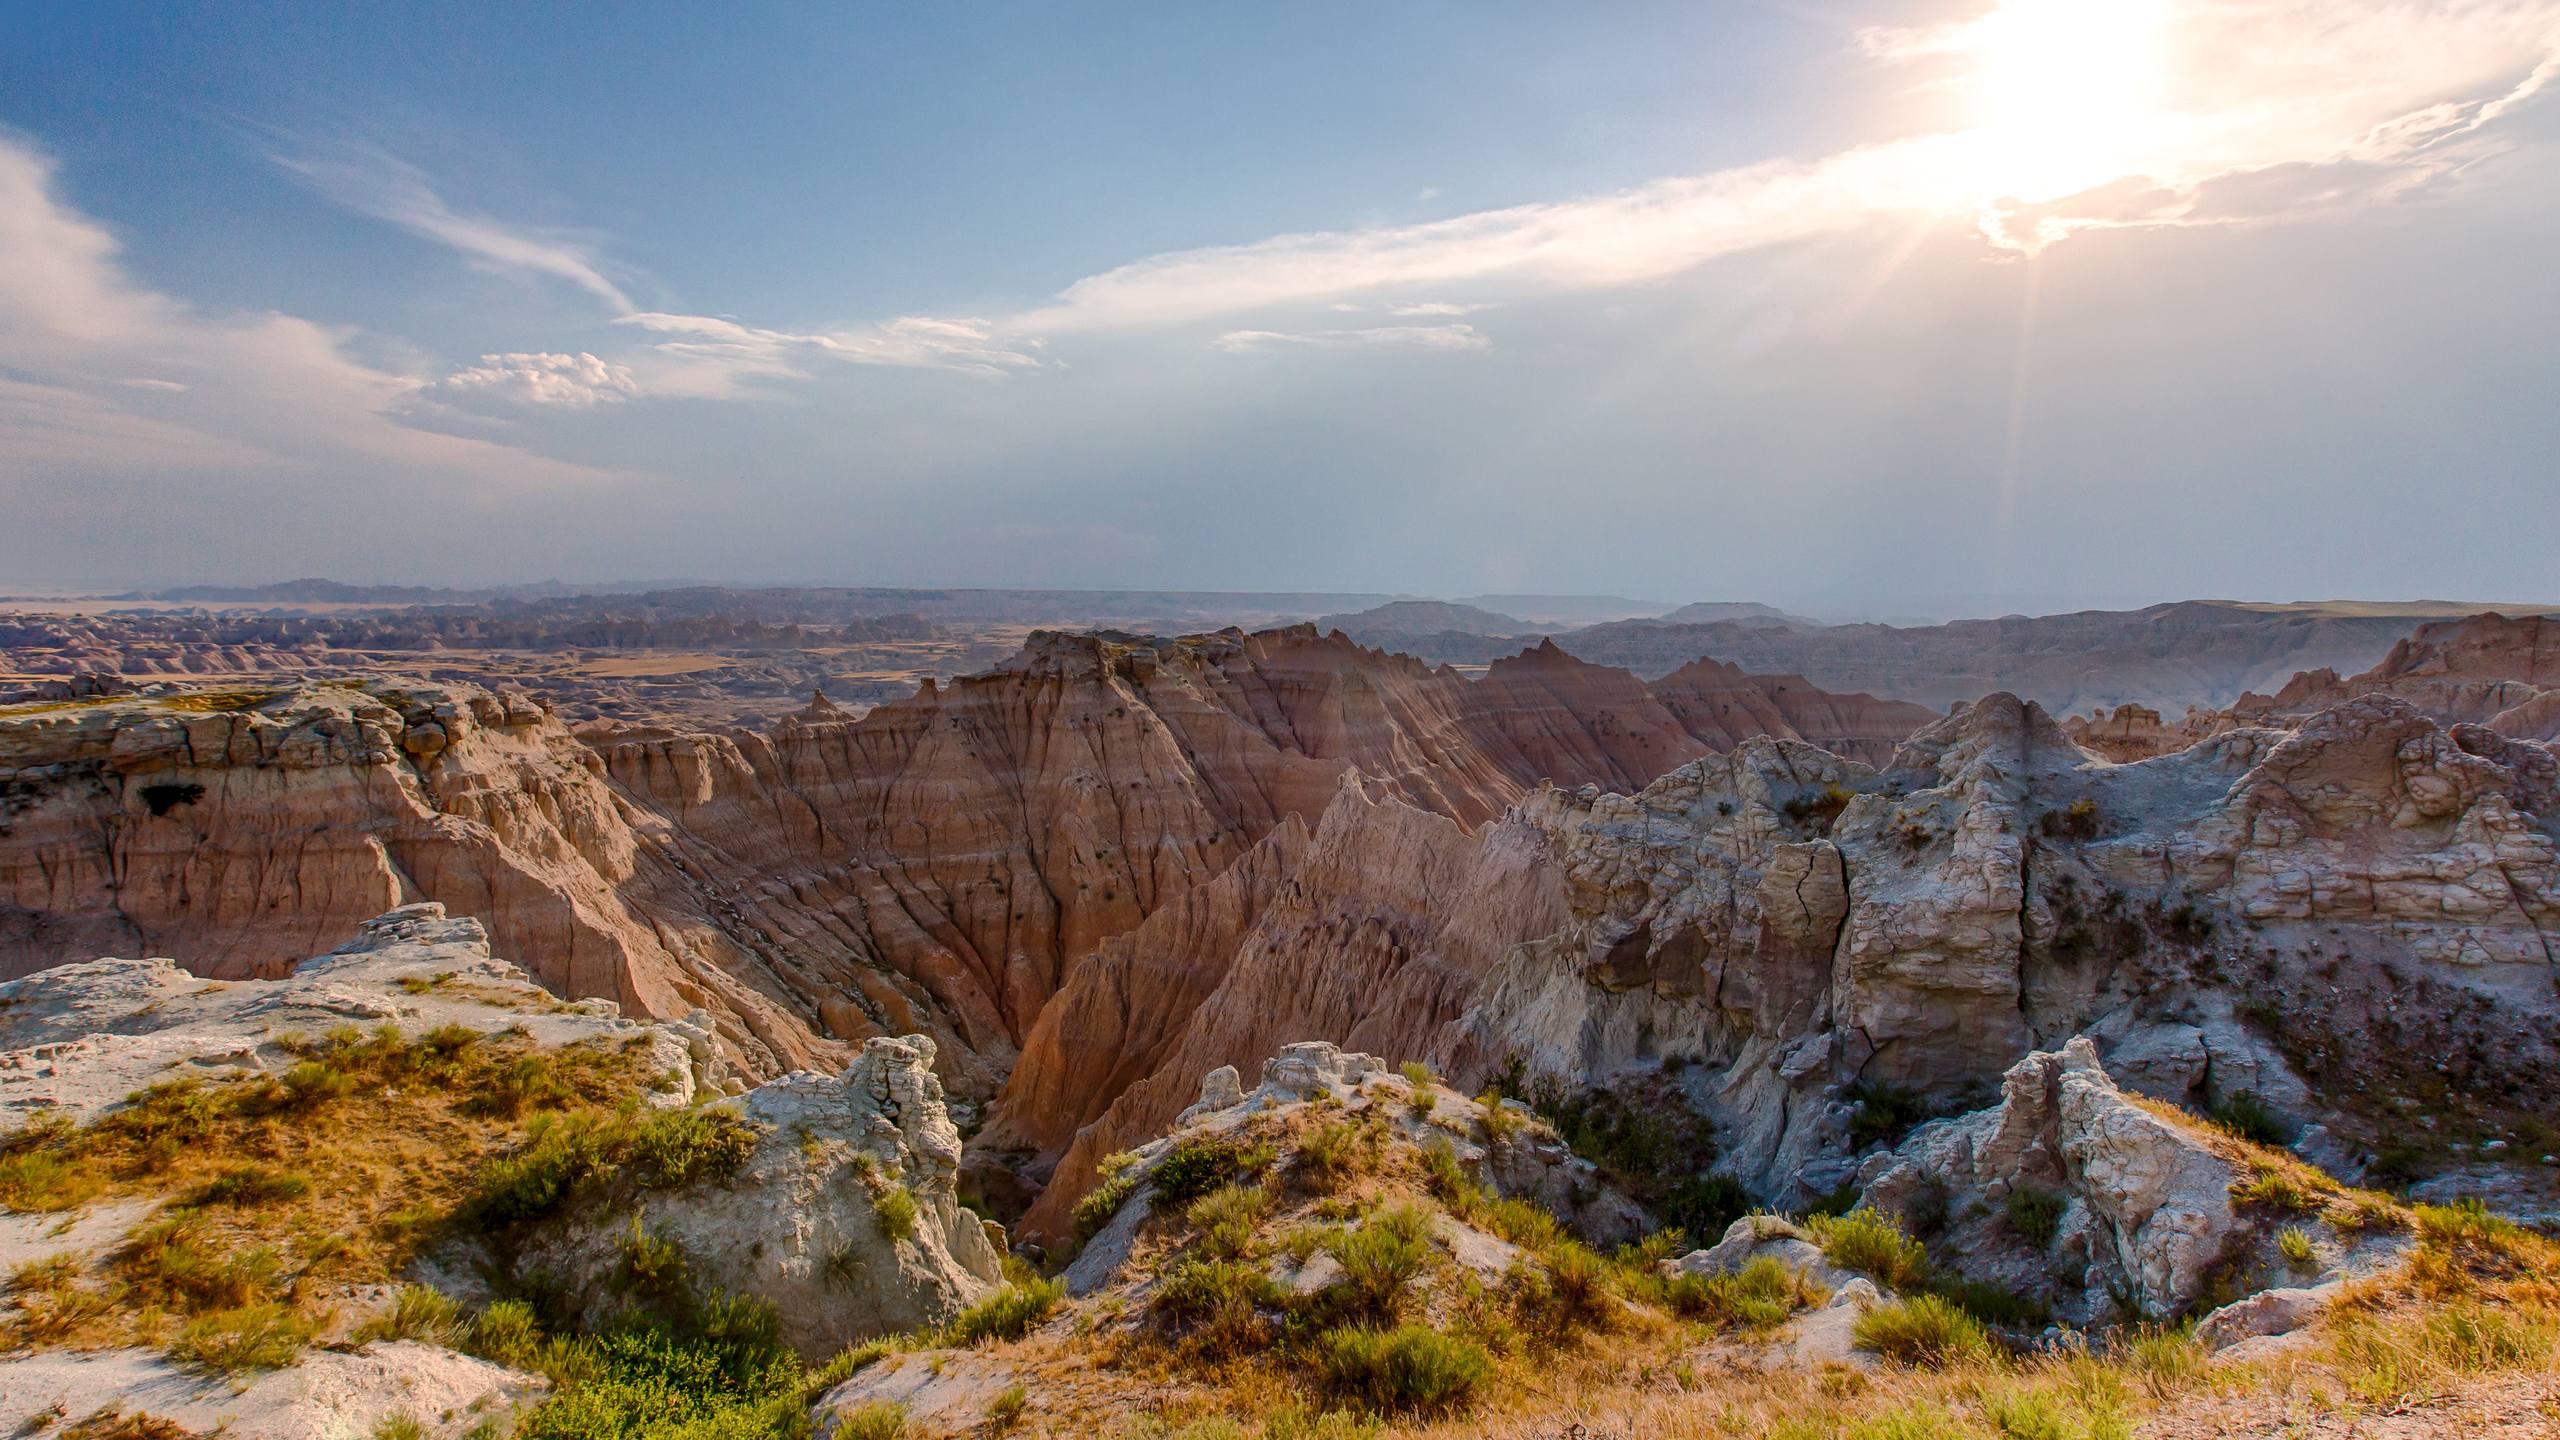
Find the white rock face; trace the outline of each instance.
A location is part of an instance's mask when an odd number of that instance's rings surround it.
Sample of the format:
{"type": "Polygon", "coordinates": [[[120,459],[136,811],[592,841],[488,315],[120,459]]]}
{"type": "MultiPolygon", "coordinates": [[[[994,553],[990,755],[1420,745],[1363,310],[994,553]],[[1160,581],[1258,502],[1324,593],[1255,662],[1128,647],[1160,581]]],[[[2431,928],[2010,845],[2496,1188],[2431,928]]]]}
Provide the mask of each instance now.
{"type": "Polygon", "coordinates": [[[127,1414],[146,1414],[231,1440],[349,1440],[370,1435],[387,1420],[414,1419],[440,1440],[461,1435],[484,1422],[495,1422],[503,1434],[507,1417],[541,1400],[548,1382],[435,1346],[395,1340],[348,1352],[311,1351],[294,1367],[257,1375],[242,1384],[181,1370],[156,1352],[131,1349],[84,1352],[37,1352],[0,1361],[0,1424],[12,1434],[38,1434],[37,1418],[54,1430],[112,1405],[127,1414]]]}
{"type": "Polygon", "coordinates": [[[1290,1043],[1265,1063],[1256,1089],[1227,1098],[1237,1087],[1232,1071],[1205,1077],[1202,1096],[1175,1130],[1135,1151],[1139,1184],[1108,1223],[1091,1237],[1063,1275],[1070,1294],[1082,1297],[1117,1282],[1153,1198],[1143,1175],[1183,1141],[1232,1134],[1260,1117],[1288,1118],[1324,1096],[1342,1104],[1344,1114],[1366,1109],[1386,1115],[1403,1144],[1447,1146],[1467,1175],[1502,1195],[1532,1197],[1602,1245],[1635,1239],[1646,1228],[1643,1212],[1604,1181],[1594,1166],[1569,1152],[1545,1127],[1528,1124],[1504,1140],[1481,1138],[1475,1101],[1445,1086],[1434,1085],[1430,1117],[1414,1114],[1408,1082],[1378,1058],[1319,1041],[1290,1043]]]}
{"type": "Polygon", "coordinates": [[[2501,1094],[2532,1093],[2560,1074],[2560,802],[2549,749],[2465,725],[2450,731],[2388,696],[2354,700],[2283,730],[2234,728],[2178,753],[2117,766],[2078,748],[2039,707],[1994,694],[1917,733],[1879,770],[1793,743],[1759,739],[1680,767],[1634,795],[1544,796],[1522,810],[1566,875],[1571,919],[1554,935],[1513,948],[1486,977],[1437,1057],[1469,1082],[1516,1064],[1570,1086],[1615,1085],[1681,1061],[1679,1088],[1720,1130],[1723,1170],[1780,1205],[1808,1202],[1847,1177],[1854,1086],[1896,1086],[1942,1108],[1977,1101],[2020,1056],[2086,1034],[2128,1087],[2200,1108],[2245,1093],[2348,1144],[2378,1145],[2377,1120],[2349,1115],[2335,1075],[2317,1087],[2294,1072],[2260,1010],[2326,1004],[2311,1026],[2340,1036],[2408,1034],[2403,1060],[2429,1071],[2454,1051],[2449,1082],[2501,1094]]]}
{"type": "Polygon", "coordinates": [[[1974,1273],[1988,1272],[2022,1290],[2052,1294],[2062,1318],[2082,1322],[2109,1317],[2112,1297],[2122,1295],[2143,1315],[2163,1319],[2191,1308],[2243,1224],[2232,1208],[2230,1188],[2247,1177],[2189,1131],[2135,1105],[2116,1088],[2087,1039],[2075,1038],[2060,1051],[2033,1053],[2007,1072],[1999,1106],[1919,1128],[1897,1151],[1869,1160],[1863,1199],[1876,1207],[1910,1215],[1927,1207],[1927,1195],[1980,1201],[1981,1215],[1957,1218],[1932,1252],[1974,1273]],[[2056,1236],[2043,1256],[2031,1256],[2006,1230],[1999,1213],[2013,1190],[2046,1191],[2065,1204],[2056,1236]]]}
{"type": "Polygon", "coordinates": [[[430,902],[396,909],[365,923],[353,941],[274,980],[211,981],[199,978],[168,959],[105,959],[56,967],[0,985],[0,1114],[16,1124],[41,1111],[84,1122],[152,1083],[188,1074],[211,1080],[251,1072],[280,1073],[301,1058],[274,1043],[279,1036],[315,1037],[337,1027],[394,1025],[410,1035],[452,1023],[487,1032],[519,1025],[542,1047],[644,1040],[652,1072],[674,1077],[671,1086],[643,1097],[649,1105],[681,1105],[725,1076],[715,1056],[694,1057],[679,1031],[623,1019],[610,1001],[562,1003],[514,964],[493,957],[486,933],[475,919],[447,917],[443,905],[430,902]]]}
{"type": "Polygon", "coordinates": [[[795,1072],[726,1103],[765,1132],[753,1153],[731,1181],[640,1193],[631,1208],[605,1217],[573,1217],[532,1238],[520,1254],[519,1274],[540,1273],[579,1292],[609,1293],[635,1220],[646,1234],[679,1247],[695,1286],[760,1297],[778,1307],[785,1340],[808,1357],[820,1360],[853,1341],[945,1320],[1001,1282],[1001,1258],[977,1218],[958,1205],[954,1190],[962,1146],[934,1069],[931,1039],[874,1037],[842,1075],[795,1072]],[[879,1213],[879,1195],[902,1187],[915,1202],[910,1233],[893,1236],[879,1213]]]}

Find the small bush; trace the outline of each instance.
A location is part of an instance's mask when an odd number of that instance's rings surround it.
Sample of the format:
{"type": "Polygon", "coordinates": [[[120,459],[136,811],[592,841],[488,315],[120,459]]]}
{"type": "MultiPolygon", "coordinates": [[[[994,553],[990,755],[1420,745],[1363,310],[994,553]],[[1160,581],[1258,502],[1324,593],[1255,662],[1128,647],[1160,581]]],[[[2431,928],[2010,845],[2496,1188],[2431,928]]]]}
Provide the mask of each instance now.
{"type": "Polygon", "coordinates": [[[2057,1192],[2021,1186],[2011,1190],[2004,1204],[2004,1218],[2009,1229],[2022,1240],[2039,1250],[2049,1247],[2057,1236],[2060,1220],[2067,1206],[2066,1197],[2057,1192]]]}
{"type": "Polygon", "coordinates": [[[1192,1225],[1201,1232],[1201,1248],[1215,1257],[1240,1260],[1252,1250],[1256,1231],[1272,1209],[1271,1195],[1260,1186],[1229,1184],[1193,1202],[1186,1215],[1192,1225]]]}
{"type": "Polygon", "coordinates": [[[1073,1209],[1071,1219],[1073,1233],[1079,1241],[1089,1240],[1106,1226],[1135,1189],[1136,1176],[1123,1172],[1103,1181],[1080,1197],[1073,1209]]]}
{"type": "Polygon", "coordinates": [[[805,1399],[812,1402],[860,1371],[903,1348],[904,1338],[884,1336],[865,1341],[840,1351],[824,1365],[811,1372],[803,1383],[802,1392],[805,1399]]]}
{"type": "Polygon", "coordinates": [[[1028,1405],[1027,1387],[1016,1383],[1000,1393],[990,1401],[986,1413],[989,1425],[999,1433],[1008,1430],[1018,1423],[1028,1405]]]}
{"type": "Polygon", "coordinates": [[[1331,1234],[1326,1248],[1343,1268],[1345,1275],[1325,1295],[1337,1318],[1391,1322],[1401,1310],[1407,1284],[1422,1273],[1432,1254],[1427,1238],[1433,1225],[1429,1216],[1413,1205],[1398,1205],[1382,1210],[1358,1226],[1331,1234]]]}
{"type": "Polygon", "coordinates": [[[1858,1318],[1852,1332],[1856,1344],[1890,1360],[1920,1368],[1941,1369],[1988,1359],[1994,1347],[1980,1322],[1951,1302],[1937,1295],[1926,1295],[1878,1306],[1858,1318]]]}
{"type": "Polygon", "coordinates": [[[1296,1176],[1308,1189],[1329,1194],[1362,1168],[1361,1132],[1358,1125],[1348,1120],[1336,1120],[1313,1125],[1300,1136],[1297,1143],[1296,1176]]]}
{"type": "Polygon", "coordinates": [[[1491,1374],[1491,1362],[1479,1347],[1417,1324],[1386,1330],[1357,1327],[1327,1332],[1316,1343],[1316,1364],[1323,1383],[1331,1392],[1381,1412],[1431,1414],[1463,1406],[1491,1374]]]}
{"type": "Polygon", "coordinates": [[[2280,1149],[2295,1139],[2295,1129],[2253,1092],[2241,1091],[2228,1095],[2210,1111],[2210,1119],[2227,1131],[2245,1140],[2280,1149]]]}
{"type": "Polygon", "coordinates": [[[521,1300],[501,1300],[490,1305],[466,1327],[460,1348],[491,1362],[516,1369],[534,1369],[544,1349],[544,1333],[531,1307],[521,1300]]]}
{"type": "Polygon", "coordinates": [[[1931,1117],[1930,1108],[1918,1094],[1898,1086],[1862,1080],[1851,1087],[1847,1095],[1856,1107],[1848,1125],[1853,1148],[1863,1149],[1871,1144],[1897,1144],[1914,1126],[1931,1117]]]}
{"type": "Polygon", "coordinates": [[[1840,1266],[1865,1273],[1889,1289],[1902,1290],[1916,1286],[1928,1273],[1924,1246],[1904,1233],[1893,1219],[1873,1210],[1859,1209],[1840,1216],[1813,1217],[1806,1225],[1827,1257],[1840,1266]]]}
{"type": "Polygon", "coordinates": [[[1410,1093],[1410,1108],[1417,1117],[1428,1118],[1436,1107],[1436,1077],[1427,1063],[1417,1060],[1407,1060],[1400,1067],[1410,1093]]]}
{"type": "Polygon", "coordinates": [[[1244,1174],[1260,1169],[1270,1158],[1267,1150],[1250,1148],[1224,1137],[1201,1137],[1177,1142],[1148,1175],[1160,1207],[1179,1207],[1244,1174]]]}
{"type": "Polygon", "coordinates": [[[68,1210],[84,1205],[104,1189],[105,1181],[91,1166],[77,1164],[49,1150],[31,1150],[0,1157],[0,1203],[15,1211],[47,1213],[68,1210]]]}
{"type": "Polygon", "coordinates": [[[912,1236],[916,1227],[918,1206],[912,1191],[903,1185],[891,1185],[877,1191],[871,1196],[874,1214],[882,1234],[893,1242],[905,1240],[912,1236]]]}
{"type": "Polygon", "coordinates": [[[1651,1207],[1657,1216],[1697,1237],[1717,1237],[1734,1221],[1752,1209],[1752,1198],[1737,1180],[1723,1174],[1696,1174],[1671,1183],[1651,1207]]]}
{"type": "Polygon", "coordinates": [[[384,1416],[369,1432],[369,1440],[430,1440],[431,1432],[413,1416],[405,1413],[384,1416]]]}
{"type": "Polygon", "coordinates": [[[1033,1281],[1007,1284],[960,1313],[941,1330],[939,1337],[946,1346],[966,1347],[987,1339],[1012,1340],[1021,1338],[1053,1311],[1064,1295],[1063,1281],[1033,1281]]]}
{"type": "Polygon", "coordinates": [[[726,1182],[743,1166],[762,1137],[761,1129],[735,1112],[724,1108],[662,1110],[646,1114],[633,1128],[620,1156],[642,1185],[652,1188],[674,1188],[699,1181],[726,1182]]]}
{"type": "Polygon", "coordinates": [[[538,1117],[528,1132],[526,1143],[516,1153],[491,1160],[483,1166],[466,1213],[487,1226],[500,1227],[548,1214],[565,1201],[573,1187],[595,1169],[605,1152],[604,1138],[588,1116],[538,1117]]]}
{"type": "Polygon", "coordinates": [[[1485,1200],[1474,1208],[1469,1218],[1481,1227],[1524,1249],[1540,1253],[1565,1237],[1563,1225],[1552,1212],[1522,1196],[1485,1200]]]}
{"type": "Polygon", "coordinates": [[[301,1199],[309,1193],[311,1185],[307,1177],[297,1173],[276,1171],[252,1162],[237,1162],[224,1166],[215,1177],[197,1188],[186,1203],[196,1206],[221,1205],[249,1208],[277,1202],[301,1199]]]}
{"type": "Polygon", "coordinates": [[[1948,1275],[1938,1275],[1927,1281],[1927,1293],[1943,1298],[1986,1324],[2012,1329],[2041,1328],[2049,1318],[2049,1310],[2040,1303],[1993,1283],[1948,1275]]]}
{"type": "Polygon", "coordinates": [[[171,1352],[180,1362],[227,1374],[253,1369],[278,1369],[294,1363],[317,1330],[316,1323],[287,1305],[270,1302],[246,1305],[207,1313],[185,1326],[171,1352]]]}
{"type": "Polygon", "coordinates": [[[1437,1199],[1454,1205],[1462,1202],[1472,1189],[1453,1148],[1445,1138],[1435,1138],[1434,1142],[1421,1149],[1419,1159],[1427,1189],[1437,1199]]]}
{"type": "Polygon", "coordinates": [[[833,1433],[840,1440],[902,1440],[911,1433],[904,1405],[888,1401],[870,1401],[840,1415],[833,1433]]]}
{"type": "Polygon", "coordinates": [[[2298,1268],[2309,1267],[2313,1262],[2316,1254],[2313,1238],[2307,1230],[2298,1226],[2288,1226],[2278,1234],[2278,1250],[2288,1264],[2298,1268]]]}
{"type": "Polygon", "coordinates": [[[1666,1299],[1677,1314],[1729,1328],[1767,1330],[1785,1322],[1799,1307],[1827,1298],[1822,1289],[1771,1256],[1760,1256],[1731,1273],[1711,1276],[1682,1273],[1669,1282],[1666,1299]]]}
{"type": "Polygon", "coordinates": [[[2287,1214],[2308,1215],[2318,1212],[2324,1204],[2321,1190],[2290,1166],[2260,1163],[2256,1166],[2250,1181],[2232,1188],[2230,1197],[2242,1203],[2259,1205],[2287,1214]]]}
{"type": "Polygon", "coordinates": [[[440,1293],[418,1284],[402,1285],[390,1313],[365,1322],[354,1331],[353,1342],[360,1345],[377,1340],[415,1340],[447,1346],[467,1330],[459,1304],[440,1293]]]}

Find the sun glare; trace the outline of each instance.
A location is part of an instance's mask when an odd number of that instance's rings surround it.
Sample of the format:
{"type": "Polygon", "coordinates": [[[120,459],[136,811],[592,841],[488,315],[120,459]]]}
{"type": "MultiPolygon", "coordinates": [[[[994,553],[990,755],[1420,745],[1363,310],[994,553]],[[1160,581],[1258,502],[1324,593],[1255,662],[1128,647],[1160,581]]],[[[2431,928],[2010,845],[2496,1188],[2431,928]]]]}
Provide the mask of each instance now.
{"type": "Polygon", "coordinates": [[[1973,26],[1969,36],[1981,184],[2002,195],[2031,200],[2055,198],[2125,173],[2156,136],[2163,0],[2007,0],[1973,26]]]}

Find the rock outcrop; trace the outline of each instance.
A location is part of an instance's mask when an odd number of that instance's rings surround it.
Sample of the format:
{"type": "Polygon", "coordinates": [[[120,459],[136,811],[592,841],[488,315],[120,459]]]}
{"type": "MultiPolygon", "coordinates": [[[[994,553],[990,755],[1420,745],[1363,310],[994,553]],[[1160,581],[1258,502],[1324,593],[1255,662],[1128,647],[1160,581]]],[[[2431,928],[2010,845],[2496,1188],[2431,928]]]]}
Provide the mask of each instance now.
{"type": "Polygon", "coordinates": [[[1844,1180],[1845,1124],[1880,1091],[1906,1092],[1925,1108],[1980,1097],[2020,1055],[2085,1032],[2126,1051],[2138,1081],[2198,1107],[2245,1093],[2375,1145],[2390,1122],[2378,1095],[2347,1072],[2389,1058],[2396,1075],[2472,1075],[2487,1095],[2524,1093],[2550,1074],[2560,1037],[2552,989],[2559,819],[2541,787],[2543,748],[2440,727],[2399,701],[2366,698],[2291,731],[2236,730],[2176,755],[2113,767],[2078,749],[2038,707],[1995,695],[1914,736],[1881,771],[1765,739],[1681,768],[1633,796],[1550,797],[1531,815],[1567,881],[1571,917],[1554,934],[1509,951],[1438,1053],[1462,1077],[1521,1063],[1570,1085],[1604,1085],[1678,1061],[1677,1084],[1723,1128],[1727,1166],[1758,1192],[1794,1202],[1824,1194],[1844,1180]],[[2280,1012],[2297,1018],[2278,1030],[2234,1018],[2280,1012]],[[2363,1050],[2312,1037],[2349,1034],[2370,1032],[2363,1050]]]}
{"type": "Polygon", "coordinates": [[[961,1144],[932,1068],[933,1041],[874,1037],[840,1076],[795,1073],[757,1087],[728,1104],[761,1134],[753,1151],[732,1176],[678,1188],[645,1190],[603,1219],[573,1214],[521,1241],[511,1259],[518,1274],[578,1294],[604,1296],[620,1290],[634,1236],[674,1249],[693,1284],[722,1294],[755,1296],[776,1306],[784,1341],[814,1362],[864,1338],[940,1324],[1001,1280],[1001,1257],[981,1221],[955,1201],[961,1144]]]}
{"type": "Polygon", "coordinates": [[[499,945],[565,996],[603,996],[645,1016],[708,1015],[722,1047],[749,1074],[841,1065],[851,1046],[874,1035],[929,1034],[946,1084],[972,1103],[991,1095],[1077,965],[1227,870],[1285,822],[1314,827],[1346,775],[1467,831],[1492,823],[1541,783],[1633,787],[1752,726],[1802,716],[1864,744],[1918,715],[1788,687],[1776,703],[1740,702],[1748,677],[1724,677],[1669,708],[1631,678],[1548,650],[1514,658],[1474,681],[1299,628],[1174,639],[1038,634],[1005,666],[854,715],[817,703],[761,732],[597,727],[574,733],[524,695],[422,681],[330,681],[277,691],[101,693],[0,718],[0,974],[118,950],[167,952],[207,976],[275,975],[371,914],[416,899],[479,915],[499,945]]]}

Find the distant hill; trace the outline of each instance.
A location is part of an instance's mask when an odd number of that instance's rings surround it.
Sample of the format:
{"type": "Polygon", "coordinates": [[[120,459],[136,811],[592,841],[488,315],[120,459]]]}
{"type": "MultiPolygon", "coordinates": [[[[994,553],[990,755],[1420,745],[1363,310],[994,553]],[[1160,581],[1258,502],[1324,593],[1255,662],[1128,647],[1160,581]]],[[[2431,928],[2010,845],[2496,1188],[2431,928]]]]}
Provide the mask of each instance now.
{"type": "Polygon", "coordinates": [[[1677,624],[1739,623],[1744,624],[1762,623],[1813,628],[1819,628],[1825,623],[1755,602],[1693,602],[1658,617],[1660,623],[1677,624]]]}
{"type": "Polygon", "coordinates": [[[1355,612],[1322,616],[1315,623],[1319,634],[1339,630],[1356,642],[1374,647],[1404,639],[1447,634],[1510,637],[1534,633],[1535,627],[1517,618],[1467,604],[1427,600],[1399,600],[1355,612]]]}
{"type": "Polygon", "coordinates": [[[1454,603],[1521,618],[1531,630],[1553,629],[1659,615],[1665,602],[1636,600],[1618,596],[1527,594],[1489,594],[1458,598],[1454,603]]]}

